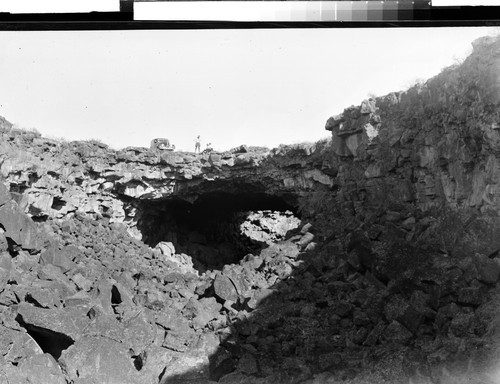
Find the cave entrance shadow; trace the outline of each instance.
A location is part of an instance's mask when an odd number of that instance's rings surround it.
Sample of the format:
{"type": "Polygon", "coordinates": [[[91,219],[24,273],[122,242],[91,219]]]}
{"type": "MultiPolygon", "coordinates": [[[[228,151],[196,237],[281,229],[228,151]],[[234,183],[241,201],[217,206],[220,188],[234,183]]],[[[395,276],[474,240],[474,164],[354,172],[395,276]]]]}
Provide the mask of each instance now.
{"type": "MultiPolygon", "coordinates": [[[[226,313],[231,322],[228,327],[217,331],[220,346],[207,358],[209,362],[201,374],[198,369],[171,376],[166,372],[159,384],[216,383],[274,384],[297,383],[336,383],[340,382],[357,383],[413,382],[408,379],[418,373],[423,380],[418,382],[429,382],[434,368],[429,364],[424,350],[397,338],[406,334],[384,319],[386,288],[368,269],[364,270],[349,258],[349,245],[344,249],[335,237],[324,239],[315,247],[311,245],[311,233],[291,233],[289,240],[301,246],[302,252],[288,263],[293,266],[290,273],[282,275],[270,288],[267,295],[250,311],[240,310],[239,314],[226,313]],[[382,375],[391,375],[382,380],[382,375]]],[[[278,265],[284,258],[274,257],[269,260],[269,265],[278,265]]],[[[264,248],[263,253],[270,251],[264,248]]]]}
{"type": "Polygon", "coordinates": [[[142,203],[138,210],[140,211],[137,227],[141,233],[143,241],[153,248],[161,241],[171,242],[174,246],[177,254],[182,253],[191,257],[195,268],[201,273],[210,270],[220,270],[227,264],[238,263],[245,255],[258,253],[268,245],[265,238],[260,238],[247,231],[243,233],[241,227],[248,219],[249,212],[261,211],[286,212],[293,216],[296,212],[294,207],[285,202],[282,198],[261,193],[242,193],[236,194],[221,192],[212,192],[201,195],[193,204],[179,198],[142,203]]]}
{"type": "MultiPolygon", "coordinates": [[[[313,319],[315,309],[323,309],[330,303],[315,296],[320,294],[311,284],[326,270],[337,266],[325,264],[324,249],[314,247],[313,236],[310,232],[301,233],[301,228],[308,228],[302,223],[296,230],[289,231],[285,241],[262,249],[256,256],[270,255],[271,250],[285,243],[294,243],[301,252],[288,258],[285,254],[270,256],[266,263],[282,275],[267,289],[263,290],[266,294],[253,309],[240,304],[238,314],[228,311],[227,316],[231,319],[229,327],[218,331],[220,344],[216,351],[208,357],[209,364],[201,375],[198,369],[181,375],[165,376],[159,384],[213,383],[217,382],[230,383],[259,383],[266,377],[266,382],[283,383],[290,383],[309,378],[312,372],[305,363],[308,355],[319,352],[314,344],[323,338],[322,347],[328,353],[332,353],[332,347],[326,345],[332,341],[326,337],[330,329],[318,328],[316,333],[312,335],[306,333],[309,327],[304,327],[302,316],[306,315],[313,319]],[[278,267],[282,261],[288,263],[289,267],[282,269],[278,267]],[[287,366],[286,371],[279,372],[282,366],[287,366]],[[293,339],[298,339],[301,343],[295,343],[293,339]],[[274,375],[270,382],[268,375],[274,375]]],[[[340,367],[340,362],[333,362],[328,368],[332,369],[340,367]]],[[[256,268],[263,274],[266,266],[262,265],[256,268]]],[[[284,246],[282,251],[287,252],[288,247],[284,246]]]]}

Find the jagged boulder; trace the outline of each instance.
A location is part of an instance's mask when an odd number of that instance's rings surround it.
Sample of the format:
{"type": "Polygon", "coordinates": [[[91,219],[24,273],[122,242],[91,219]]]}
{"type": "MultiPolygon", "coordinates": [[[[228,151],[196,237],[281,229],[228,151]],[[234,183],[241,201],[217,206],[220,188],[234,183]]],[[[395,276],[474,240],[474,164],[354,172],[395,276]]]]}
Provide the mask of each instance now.
{"type": "Polygon", "coordinates": [[[64,273],[76,267],[76,265],[71,259],[71,247],[68,247],[61,249],[55,245],[52,245],[40,255],[40,263],[43,265],[51,264],[61,269],[62,272],[64,273]]]}
{"type": "Polygon", "coordinates": [[[81,337],[86,327],[89,325],[90,321],[86,315],[86,311],[79,308],[55,309],[51,309],[39,308],[27,303],[22,303],[17,307],[17,311],[19,320],[25,327],[48,335],[53,334],[54,338],[60,335],[64,342],[68,344],[81,337]]]}
{"type": "Polygon", "coordinates": [[[0,206],[4,205],[6,203],[12,199],[12,197],[9,191],[3,182],[0,182],[0,206]]]}
{"type": "Polygon", "coordinates": [[[2,291],[6,286],[10,278],[12,270],[12,266],[11,257],[9,253],[7,252],[1,252],[0,255],[0,291],[2,291]]]}
{"type": "Polygon", "coordinates": [[[138,357],[130,355],[128,347],[123,343],[108,338],[96,337],[83,337],[72,346],[64,351],[59,361],[64,368],[70,380],[77,382],[91,382],[115,384],[133,384],[144,383],[139,373],[138,357]]]}
{"type": "Polygon", "coordinates": [[[7,383],[34,383],[34,382],[42,384],[67,384],[66,378],[56,360],[48,353],[43,354],[33,355],[23,360],[16,366],[7,366],[4,372],[5,378],[7,383]]]}
{"type": "Polygon", "coordinates": [[[9,239],[14,243],[24,249],[30,250],[34,251],[40,249],[43,243],[43,239],[35,224],[19,207],[17,203],[11,200],[2,205],[0,208],[0,223],[5,230],[4,236],[9,239]]]}

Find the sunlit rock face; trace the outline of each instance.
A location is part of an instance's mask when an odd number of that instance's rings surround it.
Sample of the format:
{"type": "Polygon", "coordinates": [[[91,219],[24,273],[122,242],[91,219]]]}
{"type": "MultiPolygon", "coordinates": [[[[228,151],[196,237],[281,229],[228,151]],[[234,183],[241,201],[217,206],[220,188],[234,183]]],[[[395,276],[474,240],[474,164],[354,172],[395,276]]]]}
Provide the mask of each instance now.
{"type": "Polygon", "coordinates": [[[484,39],[474,42],[474,53],[459,67],[446,69],[439,75],[404,92],[399,92],[363,101],[360,106],[349,107],[341,114],[330,118],[326,124],[326,129],[332,132],[333,147],[337,155],[343,158],[356,160],[351,167],[342,167],[339,176],[345,183],[356,182],[358,187],[365,190],[367,199],[374,201],[383,198],[382,184],[386,184],[404,201],[414,200],[423,211],[446,204],[456,207],[471,207],[498,212],[500,206],[499,193],[499,161],[497,157],[500,147],[499,117],[496,108],[500,95],[500,81],[498,75],[500,61],[491,53],[498,50],[498,42],[484,39]],[[363,168],[364,177],[353,177],[355,167],[363,168]]]}
{"type": "Polygon", "coordinates": [[[332,132],[333,139],[332,143],[335,153],[339,156],[359,157],[366,148],[378,135],[381,124],[381,120],[376,103],[376,99],[371,98],[362,102],[360,106],[353,106],[347,109],[340,115],[334,116],[329,119],[326,124],[326,129],[332,132]]]}

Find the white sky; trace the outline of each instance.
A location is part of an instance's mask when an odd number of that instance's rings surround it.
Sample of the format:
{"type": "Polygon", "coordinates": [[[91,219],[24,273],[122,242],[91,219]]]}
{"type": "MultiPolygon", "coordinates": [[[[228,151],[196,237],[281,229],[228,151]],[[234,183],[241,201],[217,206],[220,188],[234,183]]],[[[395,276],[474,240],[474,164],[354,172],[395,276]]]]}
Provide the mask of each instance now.
{"type": "Polygon", "coordinates": [[[44,136],[63,137],[69,140],[97,138],[117,149],[129,146],[148,146],[153,137],[167,137],[180,150],[193,150],[196,135],[201,135],[203,148],[208,141],[217,149],[228,149],[242,144],[274,146],[316,140],[329,136],[324,126],[327,119],[353,104],[358,104],[370,93],[381,95],[406,88],[417,78],[429,78],[471,51],[471,43],[475,38],[493,33],[491,28],[455,28],[375,29],[314,29],[142,31],[30,32],[0,32],[0,115],[24,128],[37,128],[44,136]]]}

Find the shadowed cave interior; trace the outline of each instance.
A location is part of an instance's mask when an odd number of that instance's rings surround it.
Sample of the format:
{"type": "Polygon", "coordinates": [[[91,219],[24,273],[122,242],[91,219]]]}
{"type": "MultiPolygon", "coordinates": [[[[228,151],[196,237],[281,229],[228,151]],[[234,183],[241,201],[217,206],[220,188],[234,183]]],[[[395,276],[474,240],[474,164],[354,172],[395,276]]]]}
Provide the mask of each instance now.
{"type": "Polygon", "coordinates": [[[298,222],[297,209],[283,198],[262,193],[244,193],[210,192],[200,196],[193,203],[177,198],[158,201],[143,201],[138,208],[139,214],[137,226],[141,233],[143,242],[154,248],[161,241],[174,243],[176,254],[183,253],[192,257],[194,267],[201,272],[210,269],[220,269],[227,264],[236,263],[249,253],[255,253],[267,246],[271,238],[276,238],[273,227],[287,228],[293,226],[292,222],[298,222]],[[261,220],[268,220],[267,225],[262,225],[261,220]]]}

